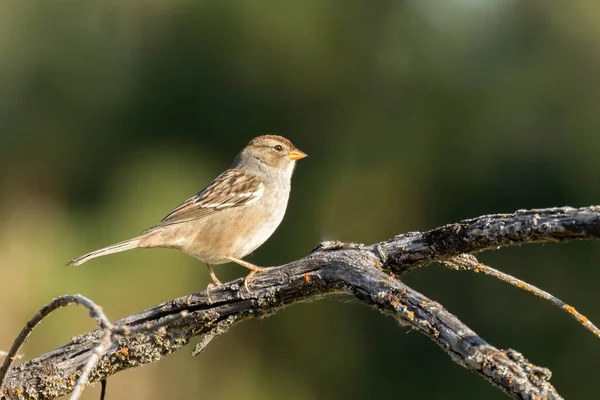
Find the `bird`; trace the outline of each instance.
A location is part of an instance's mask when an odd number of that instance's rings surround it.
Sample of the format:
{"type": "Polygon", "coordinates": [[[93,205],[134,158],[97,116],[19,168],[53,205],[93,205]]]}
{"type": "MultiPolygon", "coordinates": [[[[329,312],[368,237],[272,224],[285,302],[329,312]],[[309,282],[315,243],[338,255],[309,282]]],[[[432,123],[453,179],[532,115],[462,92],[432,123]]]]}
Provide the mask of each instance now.
{"type": "Polygon", "coordinates": [[[78,266],[94,258],[137,248],[166,248],[178,250],[205,263],[213,283],[209,284],[208,290],[214,285],[221,286],[222,282],[216,276],[212,266],[232,262],[251,270],[243,280],[247,291],[249,282],[256,273],[263,272],[266,268],[257,266],[242,259],[263,244],[274,232],[283,220],[290,194],[292,177],[297,161],[308,156],[297,148],[285,137],[274,135],[262,135],[251,140],[239,153],[230,167],[218,176],[202,190],[182,203],[156,224],[135,237],[89,253],[68,262],[66,266],[78,266]]]}

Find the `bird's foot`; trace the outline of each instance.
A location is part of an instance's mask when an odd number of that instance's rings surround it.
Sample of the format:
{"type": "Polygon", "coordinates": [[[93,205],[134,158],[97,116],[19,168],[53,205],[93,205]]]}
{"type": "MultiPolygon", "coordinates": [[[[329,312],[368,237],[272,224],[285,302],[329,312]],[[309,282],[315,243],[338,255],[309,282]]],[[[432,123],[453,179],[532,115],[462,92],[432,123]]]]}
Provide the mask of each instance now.
{"type": "Polygon", "coordinates": [[[208,303],[211,304],[212,302],[210,296],[210,291],[211,289],[216,287],[223,286],[223,284],[216,276],[210,264],[206,264],[207,267],[209,271],[213,283],[209,283],[206,290],[207,294],[208,303]]]}
{"type": "Polygon", "coordinates": [[[258,273],[263,272],[267,270],[267,268],[261,267],[259,267],[253,264],[243,260],[231,257],[228,260],[244,267],[250,270],[251,271],[243,280],[244,282],[244,286],[249,293],[250,291],[248,287],[248,283],[256,273],[258,273]]]}
{"type": "Polygon", "coordinates": [[[248,286],[248,282],[250,282],[255,274],[263,272],[267,270],[267,268],[261,267],[254,267],[257,269],[252,269],[250,273],[243,279],[244,283],[244,287],[245,287],[248,293],[250,293],[249,287],[248,286]]]}

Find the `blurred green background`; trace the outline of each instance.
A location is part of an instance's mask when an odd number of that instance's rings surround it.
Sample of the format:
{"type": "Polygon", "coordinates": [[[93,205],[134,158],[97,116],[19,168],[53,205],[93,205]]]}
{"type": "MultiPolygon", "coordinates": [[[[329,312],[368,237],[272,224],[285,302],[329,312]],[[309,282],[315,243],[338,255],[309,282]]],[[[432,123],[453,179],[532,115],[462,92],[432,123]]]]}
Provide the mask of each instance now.
{"type": "MultiPolygon", "coordinates": [[[[102,305],[110,318],[119,318],[177,296],[204,289],[210,280],[205,267],[194,259],[170,250],[134,251],[99,259],[79,268],[64,268],[66,260],[135,235],[153,224],[227,168],[239,150],[254,136],[271,132],[286,136],[310,156],[298,164],[287,216],[275,235],[247,260],[262,265],[278,265],[306,255],[319,240],[332,239],[371,243],[408,231],[423,230],[481,214],[537,207],[599,204],[600,2],[592,0],[565,3],[559,0],[263,1],[111,1],[95,2],[3,2],[0,6],[0,277],[0,349],[6,350],[27,319],[42,305],[60,294],[83,293],[102,305]]],[[[452,362],[435,344],[352,299],[343,297],[291,307],[268,320],[246,322],[212,343],[202,355],[193,359],[190,347],[152,365],[120,373],[109,381],[108,399],[224,399],[505,398],[502,393],[452,362]]],[[[405,282],[443,304],[494,346],[518,349],[534,363],[552,369],[554,386],[567,398],[590,398],[600,367],[600,342],[567,315],[541,300],[485,276],[450,271],[434,265],[403,277],[405,282]]],[[[594,322],[599,322],[600,243],[593,242],[516,247],[482,255],[481,260],[547,290],[575,306],[594,322]]],[[[95,328],[85,311],[73,307],[54,314],[37,330],[23,352],[29,359],[68,342],[73,335],[95,328]]],[[[247,272],[231,264],[217,269],[220,279],[233,279],[247,272]]],[[[100,392],[97,385],[83,396],[94,400],[100,392]]]]}

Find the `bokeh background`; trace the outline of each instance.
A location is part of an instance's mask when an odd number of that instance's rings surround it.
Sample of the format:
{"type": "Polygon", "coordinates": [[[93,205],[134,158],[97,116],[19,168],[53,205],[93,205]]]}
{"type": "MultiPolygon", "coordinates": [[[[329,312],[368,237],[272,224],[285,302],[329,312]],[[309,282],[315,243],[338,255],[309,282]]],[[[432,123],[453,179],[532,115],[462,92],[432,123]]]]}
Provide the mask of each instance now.
{"type": "MultiPolygon", "coordinates": [[[[114,320],[172,298],[204,289],[210,277],[198,261],[169,250],[134,251],[95,260],[78,269],[63,267],[70,258],[135,235],[154,223],[225,169],[248,139],[263,133],[283,134],[311,156],[298,164],[286,219],[273,237],[248,260],[261,265],[278,265],[306,255],[319,240],[332,239],[371,243],[408,231],[423,230],[477,215],[527,208],[600,204],[600,110],[600,3],[595,0],[531,0],[281,1],[116,0],[97,2],[3,2],[0,7],[0,347],[5,351],[28,318],[43,304],[60,294],[83,293],[101,304],[114,320]]],[[[500,392],[452,362],[434,343],[347,297],[294,306],[266,320],[246,322],[212,343],[200,357],[191,357],[191,346],[155,364],[120,373],[109,381],[108,399],[222,399],[505,398],[500,392]]],[[[494,346],[521,350],[533,363],[551,368],[555,386],[566,398],[591,399],[600,368],[600,342],[567,315],[539,299],[485,276],[449,271],[434,264],[404,277],[405,282],[445,305],[494,346]]],[[[523,246],[481,255],[483,261],[550,291],[599,323],[600,242],[523,246]]],[[[28,359],[64,344],[74,335],[95,328],[85,311],[73,307],[54,314],[37,330],[23,352],[28,359]]],[[[233,279],[246,273],[232,264],[216,270],[221,279],[233,279]]],[[[99,386],[86,391],[85,399],[97,399],[99,386]]]]}

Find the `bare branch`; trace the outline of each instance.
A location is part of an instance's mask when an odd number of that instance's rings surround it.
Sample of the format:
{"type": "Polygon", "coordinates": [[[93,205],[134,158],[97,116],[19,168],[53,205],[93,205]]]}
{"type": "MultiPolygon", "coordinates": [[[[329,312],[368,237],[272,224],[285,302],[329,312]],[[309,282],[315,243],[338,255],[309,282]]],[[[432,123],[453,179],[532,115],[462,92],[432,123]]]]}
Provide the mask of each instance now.
{"type": "Polygon", "coordinates": [[[580,208],[567,207],[527,210],[520,210],[512,214],[500,214],[486,215],[437,228],[424,233],[414,232],[403,234],[380,244],[380,251],[386,258],[385,266],[397,275],[432,262],[451,258],[463,253],[473,253],[510,246],[532,243],[561,242],[582,239],[600,239],[600,205],[580,208]]]}
{"type": "Polygon", "coordinates": [[[42,307],[26,325],[17,337],[8,353],[4,354],[6,358],[0,370],[0,397],[4,397],[2,390],[4,386],[6,376],[13,362],[18,358],[17,353],[27,340],[35,328],[47,317],[54,311],[60,308],[73,304],[78,304],[86,307],[89,311],[91,317],[97,320],[99,326],[103,328],[104,334],[101,342],[93,351],[81,372],[69,400],[77,400],[87,385],[89,376],[96,363],[109,347],[112,343],[111,339],[113,334],[125,335],[162,329],[165,325],[183,317],[187,316],[187,311],[182,311],[177,315],[172,315],[164,319],[153,324],[148,323],[134,327],[133,328],[126,325],[116,326],[111,323],[103,312],[102,308],[86,297],[79,294],[75,295],[67,295],[56,298],[50,303],[42,307]]]}
{"type": "MultiPolygon", "coordinates": [[[[248,293],[238,281],[211,290],[211,303],[204,292],[169,301],[116,322],[117,327],[127,326],[135,330],[139,327],[161,322],[185,310],[189,311],[188,318],[166,322],[163,331],[114,337],[111,345],[90,373],[90,382],[101,381],[119,371],[156,361],[186,345],[194,336],[204,336],[194,353],[200,352],[210,341],[237,323],[250,318],[269,316],[289,305],[339,293],[347,293],[429,337],[459,364],[478,374],[514,398],[561,398],[549,382],[550,371],[531,364],[516,351],[495,349],[440,305],[393,278],[415,268],[436,261],[445,261],[457,255],[517,244],[600,238],[600,207],[576,208],[558,208],[518,212],[513,214],[488,215],[435,229],[426,233],[415,232],[397,236],[391,240],[369,246],[336,242],[323,242],[307,257],[256,275],[250,286],[252,292],[248,293]]],[[[50,399],[71,392],[84,365],[102,339],[103,331],[98,330],[74,338],[72,342],[38,358],[16,366],[10,372],[6,381],[5,398],[50,399]]]]}
{"type": "MultiPolygon", "coordinates": [[[[1,350],[0,351],[0,357],[6,357],[8,354],[8,352],[1,350]]],[[[22,354],[18,354],[13,357],[15,359],[19,359],[23,358],[23,356],[22,354]]]]}
{"type": "Polygon", "coordinates": [[[597,337],[600,338],[600,329],[593,324],[589,319],[579,312],[572,306],[564,302],[558,298],[543,290],[533,285],[481,263],[473,255],[467,254],[463,254],[449,260],[440,262],[442,265],[451,269],[472,271],[476,273],[482,272],[487,275],[491,276],[508,283],[518,288],[529,292],[539,297],[548,301],[567,313],[579,322],[588,330],[597,337]]]}
{"type": "Polygon", "coordinates": [[[91,355],[88,359],[84,367],[72,392],[69,400],[78,400],[88,384],[90,374],[92,370],[101,357],[104,355],[112,343],[110,329],[106,328],[103,335],[102,339],[91,355]]]}
{"type": "Polygon", "coordinates": [[[107,384],[107,380],[106,379],[102,379],[104,380],[101,380],[101,391],[100,400],[105,400],[107,384]]]}
{"type": "Polygon", "coordinates": [[[2,388],[6,375],[13,361],[15,361],[17,353],[27,340],[37,325],[55,310],[73,304],[79,304],[89,309],[91,317],[98,319],[100,325],[105,326],[112,325],[102,311],[101,307],[97,306],[94,302],[87,298],[78,294],[72,296],[68,295],[57,298],[50,303],[41,308],[39,312],[27,323],[13,343],[0,370],[0,389],[2,388]]]}

